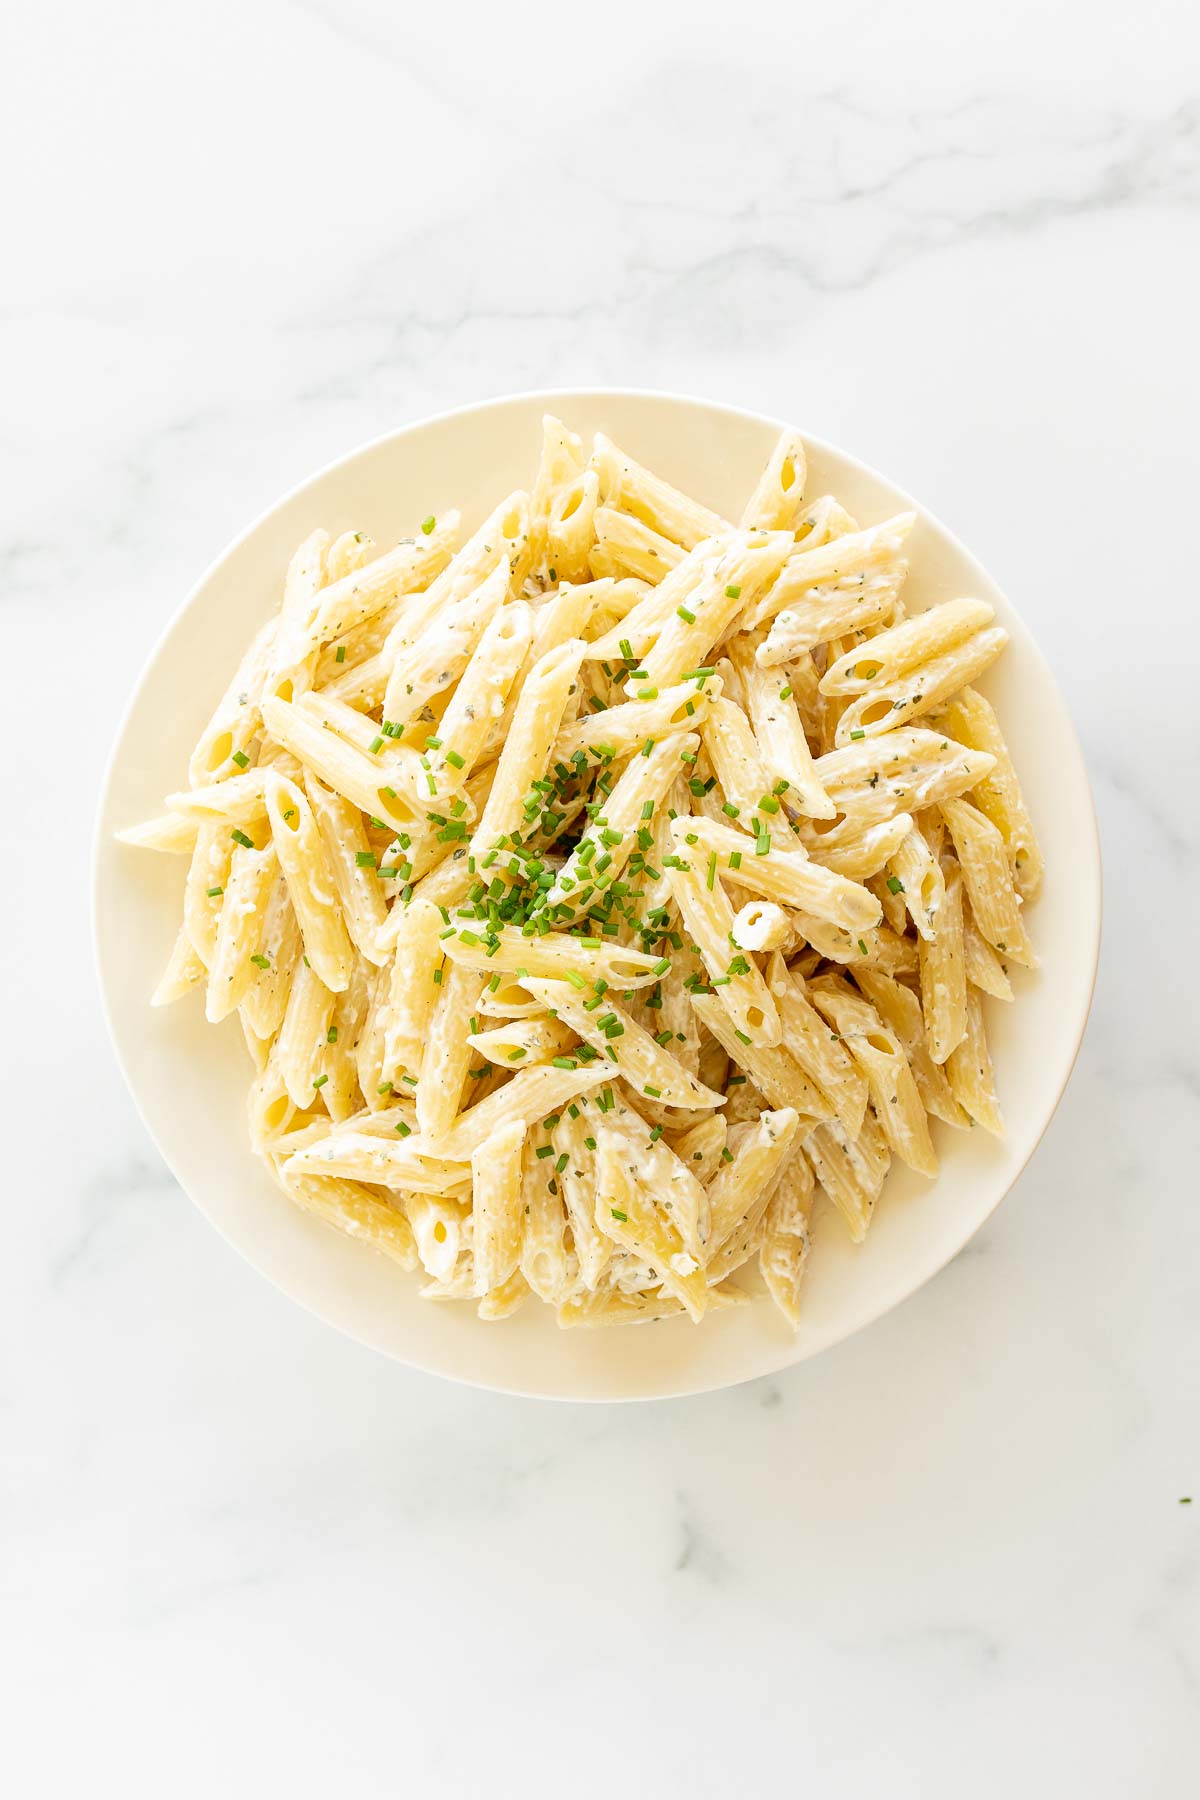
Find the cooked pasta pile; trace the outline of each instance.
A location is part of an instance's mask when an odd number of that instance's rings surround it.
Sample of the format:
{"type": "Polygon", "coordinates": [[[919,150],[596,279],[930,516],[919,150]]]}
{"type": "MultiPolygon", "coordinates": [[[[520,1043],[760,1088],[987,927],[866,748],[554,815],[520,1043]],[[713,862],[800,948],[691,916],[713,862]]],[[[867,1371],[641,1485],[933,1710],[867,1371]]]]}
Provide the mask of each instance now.
{"type": "Polygon", "coordinates": [[[1011,1000],[1007,964],[1034,964],[1021,910],[1041,881],[1041,857],[993,709],[972,685],[1006,644],[987,603],[962,597],[906,617],[904,587],[911,512],[863,527],[830,495],[807,500],[803,441],[785,432],[736,524],[689,499],[598,434],[592,450],[549,416],[533,491],[511,493],[461,546],[458,515],[432,518],[382,554],[363,534],[311,533],[290,561],[279,611],[255,636],[163,816],[122,835],[131,843],[190,856],[181,927],[154,1004],[204,986],[209,1021],[238,1014],[256,1074],[249,1095],[250,1140],[293,1202],[424,1275],[423,1296],[472,1301],[484,1319],[507,1317],[533,1293],[567,1326],[701,1316],[749,1298],[734,1277],[754,1264],[777,1307],[795,1325],[818,1187],[856,1243],[864,1239],[893,1156],[930,1178],[939,1167],[928,1120],[1002,1132],[984,1027],[983,996],[1011,1000]]]}

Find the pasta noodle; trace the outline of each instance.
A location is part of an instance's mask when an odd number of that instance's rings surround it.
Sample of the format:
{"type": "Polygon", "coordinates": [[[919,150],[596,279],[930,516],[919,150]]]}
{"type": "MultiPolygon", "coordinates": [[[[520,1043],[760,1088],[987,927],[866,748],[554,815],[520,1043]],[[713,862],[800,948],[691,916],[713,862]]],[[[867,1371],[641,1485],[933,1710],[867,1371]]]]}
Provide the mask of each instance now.
{"type": "Polygon", "coordinates": [[[1006,642],[987,602],[953,596],[910,610],[905,580],[921,539],[913,512],[859,524],[831,494],[806,499],[806,446],[797,431],[783,432],[746,500],[724,518],[598,434],[591,445],[549,415],[530,492],[510,492],[460,544],[458,514],[431,515],[382,552],[363,532],[311,529],[280,576],[278,610],[256,629],[162,814],[119,834],[128,846],[188,857],[181,919],[151,1003],[163,1007],[202,987],[211,1022],[236,1013],[249,1057],[249,1142],[298,1209],[420,1276],[419,1294],[502,1321],[533,1297],[566,1329],[703,1317],[749,1302],[741,1281],[758,1282],[790,1328],[800,1321],[818,1192],[856,1244],[866,1236],[893,1159],[932,1179],[940,1125],[1003,1132],[985,1007],[1014,998],[1009,965],[1037,966],[1024,915],[1043,878],[1043,860],[998,719],[974,684],[1006,642]]]}

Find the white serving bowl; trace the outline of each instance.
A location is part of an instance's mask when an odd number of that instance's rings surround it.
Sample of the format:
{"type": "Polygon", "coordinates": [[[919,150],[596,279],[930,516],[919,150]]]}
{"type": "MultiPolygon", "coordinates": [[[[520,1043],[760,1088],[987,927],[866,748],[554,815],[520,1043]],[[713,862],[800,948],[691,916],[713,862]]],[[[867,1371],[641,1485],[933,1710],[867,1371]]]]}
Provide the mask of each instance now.
{"type": "MultiPolygon", "coordinates": [[[[493,400],[408,426],[339,459],[279,501],[235,541],[193,588],[143,669],[119,733],[101,800],[94,864],[94,930],[101,985],[116,1051],[145,1123],[177,1179],[225,1238],[285,1293],[353,1337],[420,1369],[498,1391],[575,1400],[656,1398],[711,1390],[778,1370],[839,1341],[896,1305],[943,1267],[984,1223],[1023,1170],[1063,1093],[1086,1024],[1098,955],[1101,887],[1097,831],[1084,762],[1062,697],[1026,626],[981,567],[947,530],[918,507],[906,597],[915,608],[968,593],[991,601],[1012,642],[982,683],[1003,724],[1048,864],[1044,890],[1029,915],[1041,969],[1015,972],[1016,1004],[987,1003],[987,1021],[1008,1139],[933,1126],[943,1170],[931,1183],[894,1164],[866,1244],[854,1248],[836,1215],[819,1203],[799,1331],[794,1336],[766,1300],[692,1324],[685,1319],[621,1329],[559,1331],[548,1308],[531,1304],[503,1324],[480,1323],[470,1306],[419,1300],[416,1278],[295,1209],[271,1182],[248,1148],[244,1101],[251,1074],[236,1018],[208,1026],[198,993],[157,1012],[147,1003],[177,931],[186,859],[138,851],[115,842],[113,832],[160,811],[163,793],[185,784],[188,755],[249,636],[277,603],[288,555],[309,530],[363,528],[385,547],[427,514],[459,506],[470,530],[503,493],[531,481],[547,409],[586,438],[598,428],[686,491],[735,518],[773,444],[781,422],[702,401],[644,391],[560,391],[493,400]]],[[[842,451],[808,438],[810,495],[833,492],[864,524],[917,504],[899,489],[842,451]]]]}

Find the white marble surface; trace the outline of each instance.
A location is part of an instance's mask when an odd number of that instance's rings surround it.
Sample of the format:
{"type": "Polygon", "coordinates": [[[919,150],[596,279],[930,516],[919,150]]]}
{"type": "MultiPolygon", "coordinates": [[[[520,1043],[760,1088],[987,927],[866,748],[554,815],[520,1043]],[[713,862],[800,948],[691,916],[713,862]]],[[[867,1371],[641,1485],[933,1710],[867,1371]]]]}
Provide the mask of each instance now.
{"type": "Polygon", "coordinates": [[[7,944],[4,1065],[7,1225],[0,1265],[0,1653],[13,1793],[547,1795],[797,1793],[833,1800],[1167,1796],[1192,1791],[1200,1733],[1200,1218],[1196,1204],[1197,602],[1195,563],[1200,30],[1190,7],[1061,5],[672,8],[651,4],[392,7],[381,0],[9,2],[2,30],[5,225],[0,453],[7,944]],[[147,647],[202,565],[266,502],[340,449],[433,409],[512,388],[577,382],[669,386],[786,414],[892,472],[963,534],[1021,606],[1058,671],[1090,757],[1107,856],[1107,938],[1093,1020],[1072,1086],[1031,1169],[971,1250],[911,1303],[848,1345],[777,1380],[686,1404],[595,1411],[487,1398],[388,1365],[304,1316],[235,1259],[176,1190],[133,1115],[98,1018],[86,925],[88,818],[114,726],[147,647]]]}

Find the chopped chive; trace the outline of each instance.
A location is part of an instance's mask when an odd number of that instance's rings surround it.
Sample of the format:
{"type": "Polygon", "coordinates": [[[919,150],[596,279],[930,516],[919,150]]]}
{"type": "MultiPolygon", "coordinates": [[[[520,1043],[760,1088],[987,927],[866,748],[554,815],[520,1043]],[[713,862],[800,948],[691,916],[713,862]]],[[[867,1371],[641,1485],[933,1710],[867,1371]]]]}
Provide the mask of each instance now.
{"type": "Polygon", "coordinates": [[[554,1151],[552,1145],[543,1145],[536,1148],[535,1154],[538,1159],[544,1159],[553,1155],[554,1151]]]}
{"type": "Polygon", "coordinates": [[[768,794],[760,797],[757,803],[758,810],[771,814],[776,814],[780,811],[779,799],[773,794],[768,794]]]}
{"type": "Polygon", "coordinates": [[[722,1148],[721,1159],[723,1162],[732,1163],[734,1158],[732,1153],[727,1146],[722,1148]]]}
{"type": "Polygon", "coordinates": [[[359,868],[374,867],[376,864],[376,857],[374,852],[370,851],[358,851],[355,856],[356,864],[359,868]]]}
{"type": "Polygon", "coordinates": [[[748,1045],[751,1043],[751,1038],[746,1034],[735,1028],[735,1034],[741,1043],[748,1045]]]}
{"type": "Polygon", "coordinates": [[[260,954],[255,954],[250,957],[251,962],[260,968],[269,970],[271,966],[268,956],[260,954]]]}
{"type": "Polygon", "coordinates": [[[243,752],[237,751],[232,754],[232,759],[240,768],[244,769],[249,766],[250,758],[243,752]]]}
{"type": "Polygon", "coordinates": [[[330,1044],[336,1044],[338,1040],[338,1029],[335,1024],[328,1029],[326,1041],[330,1044]]]}
{"type": "Polygon", "coordinates": [[[717,866],[717,855],[714,851],[710,855],[706,879],[706,887],[708,891],[713,891],[715,883],[716,870],[717,866]]]}
{"type": "Polygon", "coordinates": [[[725,591],[726,597],[733,599],[739,598],[741,593],[741,587],[737,584],[732,584],[727,586],[725,591]]]}
{"type": "Polygon", "coordinates": [[[661,1089],[648,1084],[644,1088],[644,1093],[648,1096],[654,1098],[661,1098],[661,1089]]]}
{"type": "Polygon", "coordinates": [[[421,530],[423,534],[427,536],[433,533],[436,523],[436,519],[434,515],[430,515],[421,523],[421,530]]]}
{"type": "Polygon", "coordinates": [[[318,1091],[328,1080],[328,1075],[323,1073],[318,1077],[313,1079],[313,1088],[318,1091]]]}
{"type": "Polygon", "coordinates": [[[732,818],[738,818],[740,815],[740,808],[736,805],[727,801],[722,804],[722,809],[723,813],[732,818]]]}
{"type": "Polygon", "coordinates": [[[575,1070],[578,1065],[572,1058],[565,1056],[559,1056],[552,1059],[552,1066],[558,1068],[570,1071],[575,1070]]]}
{"type": "Polygon", "coordinates": [[[905,891],[904,884],[896,875],[889,877],[886,884],[888,889],[893,895],[897,895],[905,891]]]}
{"type": "Polygon", "coordinates": [[[206,890],[206,897],[212,898],[219,897],[223,894],[224,890],[222,886],[215,886],[206,890]]]}
{"type": "Polygon", "coordinates": [[[864,940],[860,938],[858,941],[858,947],[862,956],[867,956],[869,952],[864,940]]]}
{"type": "Polygon", "coordinates": [[[343,644],[339,644],[335,652],[335,661],[339,664],[344,663],[346,655],[346,646],[343,644]]]}
{"type": "Polygon", "coordinates": [[[230,834],[233,841],[243,847],[250,849],[254,849],[254,842],[247,834],[239,829],[234,829],[230,834]]]}
{"type": "Polygon", "coordinates": [[[685,607],[681,606],[676,609],[677,615],[686,623],[692,626],[696,621],[696,615],[685,607]]]}
{"type": "MultiPolygon", "coordinates": [[[[370,754],[377,754],[384,744],[384,737],[378,734],[369,745],[368,750],[370,754]]],[[[430,790],[436,793],[436,788],[430,790]]]]}
{"type": "Polygon", "coordinates": [[[786,700],[790,698],[792,694],[792,689],[789,684],[780,690],[779,696],[780,700],[786,700]]]}
{"type": "Polygon", "coordinates": [[[627,1222],[628,1215],[623,1211],[616,1208],[610,1208],[611,1216],[616,1220],[620,1222],[627,1222]]]}
{"type": "Polygon", "coordinates": [[[853,730],[849,734],[852,740],[860,740],[865,738],[865,731],[861,729],[853,730]]]}
{"type": "Polygon", "coordinates": [[[451,750],[447,752],[445,760],[454,767],[461,770],[465,765],[465,760],[458,752],[451,750]]]}
{"type": "Polygon", "coordinates": [[[560,1174],[564,1171],[569,1161],[569,1154],[566,1152],[562,1152],[557,1159],[555,1165],[555,1173],[560,1174]]]}
{"type": "Polygon", "coordinates": [[[412,1128],[404,1121],[402,1120],[396,1124],[395,1129],[396,1133],[402,1137],[406,1137],[411,1134],[412,1128]]]}

